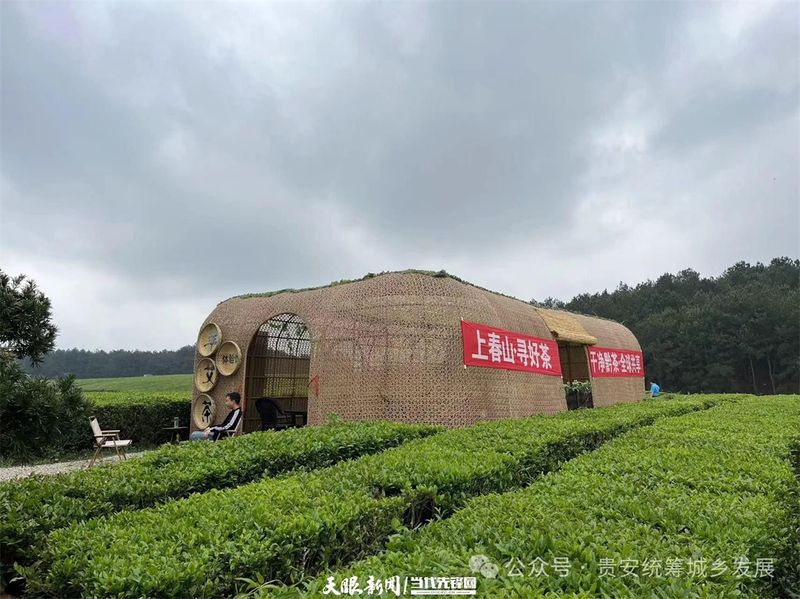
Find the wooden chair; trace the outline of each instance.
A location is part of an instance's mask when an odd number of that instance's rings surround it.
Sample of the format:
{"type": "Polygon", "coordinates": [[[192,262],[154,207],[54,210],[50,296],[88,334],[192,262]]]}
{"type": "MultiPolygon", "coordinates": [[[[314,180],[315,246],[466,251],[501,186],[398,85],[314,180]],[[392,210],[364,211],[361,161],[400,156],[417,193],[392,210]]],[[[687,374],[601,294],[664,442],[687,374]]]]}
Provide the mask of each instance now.
{"type": "Polygon", "coordinates": [[[102,450],[108,448],[114,448],[119,460],[123,460],[127,459],[126,448],[131,444],[132,440],[123,440],[119,438],[120,430],[102,430],[96,417],[92,417],[90,421],[95,443],[95,452],[87,468],[91,468],[99,458],[102,462],[102,450]]]}
{"type": "Polygon", "coordinates": [[[232,430],[221,431],[218,440],[221,440],[241,435],[244,419],[243,414],[239,419],[237,426],[232,430]]]}
{"type": "Polygon", "coordinates": [[[278,423],[279,415],[283,415],[283,411],[276,401],[270,398],[264,397],[260,397],[255,400],[255,406],[261,421],[261,431],[264,431],[276,428],[278,423]]]}

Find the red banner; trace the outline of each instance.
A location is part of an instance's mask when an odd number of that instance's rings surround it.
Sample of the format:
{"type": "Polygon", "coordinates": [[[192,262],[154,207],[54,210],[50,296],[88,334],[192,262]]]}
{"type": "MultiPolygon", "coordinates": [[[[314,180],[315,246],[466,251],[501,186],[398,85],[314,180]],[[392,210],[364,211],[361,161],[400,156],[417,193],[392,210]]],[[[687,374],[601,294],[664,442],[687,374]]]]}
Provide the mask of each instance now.
{"type": "Polygon", "coordinates": [[[590,346],[588,349],[591,378],[618,377],[644,377],[644,370],[642,353],[640,351],[590,346]]]}
{"type": "Polygon", "coordinates": [[[465,365],[514,370],[561,376],[561,368],[557,344],[554,340],[540,338],[462,320],[461,324],[463,347],[463,359],[465,365]]]}

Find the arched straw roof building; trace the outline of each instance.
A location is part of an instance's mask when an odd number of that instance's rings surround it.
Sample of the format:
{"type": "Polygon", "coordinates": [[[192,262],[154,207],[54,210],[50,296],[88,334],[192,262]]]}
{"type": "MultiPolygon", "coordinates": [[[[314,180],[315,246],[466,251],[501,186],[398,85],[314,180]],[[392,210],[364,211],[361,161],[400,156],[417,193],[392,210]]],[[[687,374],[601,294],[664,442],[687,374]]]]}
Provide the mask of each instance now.
{"type": "Polygon", "coordinates": [[[560,311],[542,309],[513,298],[482,289],[444,273],[409,271],[381,274],[319,288],[234,297],[219,304],[203,324],[198,342],[193,400],[193,430],[221,420],[224,415],[223,397],[230,391],[239,390],[245,399],[245,432],[259,429],[261,422],[255,400],[269,397],[284,411],[283,417],[298,423],[323,424],[332,413],[344,420],[384,420],[439,423],[450,426],[468,425],[482,419],[520,418],[538,413],[553,413],[567,409],[563,380],[591,381],[594,407],[641,400],[644,390],[640,347],[634,335],[622,325],[612,321],[560,311]],[[548,356],[551,371],[534,369],[530,342],[548,356]]]}

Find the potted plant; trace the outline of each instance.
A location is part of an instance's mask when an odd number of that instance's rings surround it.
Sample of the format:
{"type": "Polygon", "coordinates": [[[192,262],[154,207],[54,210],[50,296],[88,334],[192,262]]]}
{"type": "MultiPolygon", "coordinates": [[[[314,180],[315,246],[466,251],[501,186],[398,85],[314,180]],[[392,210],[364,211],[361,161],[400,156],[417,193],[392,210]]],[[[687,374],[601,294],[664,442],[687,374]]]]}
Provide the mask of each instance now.
{"type": "Polygon", "coordinates": [[[582,381],[574,380],[564,384],[567,406],[569,410],[584,408],[589,408],[593,407],[591,382],[587,381],[582,381]]]}

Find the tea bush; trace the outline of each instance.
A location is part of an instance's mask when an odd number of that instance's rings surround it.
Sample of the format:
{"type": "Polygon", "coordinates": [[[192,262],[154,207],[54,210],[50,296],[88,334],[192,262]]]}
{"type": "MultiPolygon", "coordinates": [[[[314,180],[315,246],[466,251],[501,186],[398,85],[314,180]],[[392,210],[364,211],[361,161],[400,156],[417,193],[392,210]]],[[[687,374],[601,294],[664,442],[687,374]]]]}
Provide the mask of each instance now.
{"type": "Polygon", "coordinates": [[[237,578],[259,572],[266,580],[297,581],[324,568],[340,565],[380,549],[392,533],[425,523],[429,518],[445,516],[476,495],[501,492],[527,485],[542,474],[628,430],[651,423],[660,417],[681,414],[707,407],[726,398],[709,396],[663,402],[645,402],[515,421],[485,422],[463,429],[453,429],[377,454],[314,472],[297,474],[224,491],[213,491],[154,508],[78,523],[50,535],[38,566],[27,570],[33,590],[54,594],[129,597],[153,596],[164,597],[223,595],[233,593],[237,578]]]}
{"type": "MultiPolygon", "coordinates": [[[[600,596],[605,597],[783,597],[800,588],[798,548],[799,483],[792,466],[792,451],[800,451],[800,396],[749,399],[703,412],[663,420],[620,437],[596,451],[572,461],[559,471],[544,477],[525,490],[475,499],[449,519],[393,539],[389,551],[332,574],[334,584],[354,575],[363,586],[368,577],[473,576],[478,578],[478,597],[600,596]],[[483,556],[500,570],[494,579],[470,568],[472,556],[483,556]],[[775,559],[776,573],[757,575],[758,558],[775,559]],[[553,567],[557,558],[566,558],[571,567],[560,572],[553,567]],[[704,565],[707,574],[698,575],[704,565]]],[[[303,589],[264,590],[263,595],[278,597],[319,596],[329,581],[325,574],[303,589]]]]}
{"type": "Polygon", "coordinates": [[[388,423],[350,423],[248,434],[219,442],[197,442],[166,446],[137,458],[113,465],[54,476],[38,476],[0,484],[0,556],[6,568],[15,561],[27,564],[37,552],[36,547],[48,532],[72,523],[123,510],[138,509],[210,489],[233,486],[300,468],[311,470],[398,445],[408,440],[432,434],[441,429],[435,426],[388,423]]]}

